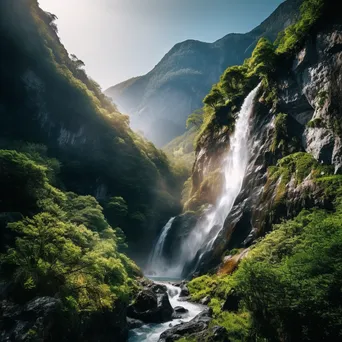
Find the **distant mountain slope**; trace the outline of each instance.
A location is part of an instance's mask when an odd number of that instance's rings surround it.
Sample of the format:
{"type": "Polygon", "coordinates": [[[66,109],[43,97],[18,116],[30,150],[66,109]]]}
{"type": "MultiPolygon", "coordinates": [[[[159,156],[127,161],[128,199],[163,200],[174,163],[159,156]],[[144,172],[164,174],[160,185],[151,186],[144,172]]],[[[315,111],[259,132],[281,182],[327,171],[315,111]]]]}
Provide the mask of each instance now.
{"type": "Polygon", "coordinates": [[[202,100],[213,84],[217,82],[223,71],[230,65],[241,64],[248,57],[255,46],[257,41],[262,35],[274,40],[278,33],[294,21],[298,14],[298,10],[302,0],[287,0],[278,7],[270,17],[249,33],[243,34],[229,34],[213,43],[208,43],[192,40],[188,40],[175,45],[156,66],[153,70],[146,75],[130,79],[108,89],[105,93],[111,97],[121,110],[131,115],[131,121],[133,129],[138,129],[144,132],[145,136],[159,146],[166,144],[175,137],[184,133],[186,119],[189,114],[202,106],[202,100]]]}

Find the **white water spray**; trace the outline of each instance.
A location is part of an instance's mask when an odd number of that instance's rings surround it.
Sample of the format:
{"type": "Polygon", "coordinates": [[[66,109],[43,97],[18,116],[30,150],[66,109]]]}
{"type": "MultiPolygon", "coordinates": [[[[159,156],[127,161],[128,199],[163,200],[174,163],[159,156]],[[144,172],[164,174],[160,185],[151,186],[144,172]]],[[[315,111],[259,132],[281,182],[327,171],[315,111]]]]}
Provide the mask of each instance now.
{"type": "Polygon", "coordinates": [[[159,257],[164,246],[165,236],[163,241],[161,236],[166,235],[172,224],[165,226],[158,242],[153,253],[151,261],[152,270],[154,264],[158,264],[157,272],[164,270],[163,276],[181,277],[184,266],[196,259],[198,263],[192,267],[196,269],[206,251],[210,250],[222,229],[224,225],[225,220],[229,214],[241,190],[244,178],[250,157],[251,145],[249,141],[250,135],[250,125],[249,121],[254,108],[255,99],[258,93],[260,85],[246,97],[236,122],[235,130],[230,140],[230,149],[223,161],[222,167],[224,175],[225,183],[222,193],[219,197],[216,205],[208,211],[192,230],[188,236],[181,244],[180,249],[179,257],[175,265],[165,265],[164,260],[159,257]]]}
{"type": "Polygon", "coordinates": [[[172,217],[163,228],[161,232],[161,234],[155,246],[150,258],[148,268],[149,269],[148,273],[154,273],[149,275],[156,275],[160,276],[166,272],[167,270],[165,264],[165,260],[163,256],[163,251],[166,239],[169,231],[175,218],[176,217],[172,217]]]}

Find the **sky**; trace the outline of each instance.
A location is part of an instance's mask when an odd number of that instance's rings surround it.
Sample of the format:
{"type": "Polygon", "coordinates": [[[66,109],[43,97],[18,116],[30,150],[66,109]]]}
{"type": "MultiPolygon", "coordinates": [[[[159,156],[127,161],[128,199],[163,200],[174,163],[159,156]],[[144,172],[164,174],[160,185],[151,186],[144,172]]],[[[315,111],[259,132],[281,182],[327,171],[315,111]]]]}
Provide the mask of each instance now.
{"type": "Polygon", "coordinates": [[[70,54],[74,54],[85,63],[88,75],[98,82],[104,90],[109,87],[132,77],[145,74],[153,68],[160,60],[175,44],[188,39],[194,39],[209,42],[213,42],[229,33],[248,32],[269,16],[283,0],[39,0],[40,6],[45,10],[57,15],[57,22],[60,38],[70,54]]]}

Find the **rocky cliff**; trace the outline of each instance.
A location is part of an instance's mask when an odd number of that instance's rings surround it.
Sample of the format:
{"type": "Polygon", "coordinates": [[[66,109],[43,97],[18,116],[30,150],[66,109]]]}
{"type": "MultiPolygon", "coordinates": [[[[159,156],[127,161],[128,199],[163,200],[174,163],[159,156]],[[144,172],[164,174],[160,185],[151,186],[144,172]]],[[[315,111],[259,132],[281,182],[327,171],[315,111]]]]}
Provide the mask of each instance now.
{"type": "Polygon", "coordinates": [[[276,38],[279,32],[289,25],[296,19],[301,0],[287,0],[267,19],[259,26],[247,34],[229,34],[213,43],[206,43],[198,41],[190,40],[175,45],[156,66],[153,70],[143,76],[131,79],[108,89],[106,92],[125,113],[129,113],[133,128],[143,131],[146,137],[158,145],[162,146],[176,137],[184,133],[186,120],[189,114],[202,106],[202,100],[211,88],[212,84],[217,82],[221,74],[228,66],[240,64],[250,55],[260,37],[265,36],[272,40],[276,38]]]}
{"type": "Polygon", "coordinates": [[[96,197],[105,208],[107,217],[114,227],[120,226],[124,230],[136,256],[147,253],[156,234],[155,229],[167,221],[168,217],[179,210],[176,198],[180,191],[182,180],[178,182],[175,178],[165,155],[151,144],[133,133],[129,127],[129,118],[121,114],[103,93],[98,85],[86,75],[83,62],[68,53],[59,40],[57,27],[54,22],[55,16],[40,9],[37,1],[20,0],[16,1],[3,0],[0,6],[0,17],[1,47],[0,66],[2,89],[0,96],[0,148],[10,148],[33,144],[46,145],[48,156],[57,158],[60,162],[60,172],[58,176],[59,187],[82,194],[90,194],[96,197]],[[134,248],[137,230],[146,232],[147,244],[138,243],[134,248]]]}
{"type": "MultiPolygon", "coordinates": [[[[329,12],[316,26],[294,57],[283,61],[275,80],[277,99],[270,105],[266,100],[268,93],[265,89],[261,92],[251,118],[252,157],[247,170],[242,190],[236,201],[212,250],[208,251],[197,271],[203,272],[221,262],[224,251],[248,246],[256,239],[271,229],[272,224],[294,217],[303,209],[318,207],[330,210],[341,182],[340,176],[342,151],[341,140],[341,124],[342,28],[342,19],[329,12]]],[[[199,140],[196,153],[196,159],[193,170],[191,195],[185,209],[197,210],[206,203],[214,205],[222,175],[221,165],[223,156],[229,149],[229,137],[226,126],[217,124],[214,129],[209,129],[199,140]],[[212,180],[214,174],[216,179],[212,180]]]]}

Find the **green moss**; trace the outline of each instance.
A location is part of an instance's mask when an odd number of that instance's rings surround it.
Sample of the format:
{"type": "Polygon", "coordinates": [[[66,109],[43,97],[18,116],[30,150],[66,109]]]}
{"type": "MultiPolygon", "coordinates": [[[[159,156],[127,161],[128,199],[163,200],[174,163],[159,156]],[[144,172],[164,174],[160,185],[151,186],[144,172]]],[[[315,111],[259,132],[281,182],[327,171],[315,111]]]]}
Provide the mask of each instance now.
{"type": "Polygon", "coordinates": [[[217,286],[217,277],[215,276],[211,276],[206,275],[196,278],[189,282],[188,286],[191,296],[191,297],[194,301],[198,301],[206,296],[211,294],[217,286]]]}
{"type": "Polygon", "coordinates": [[[277,46],[277,54],[291,53],[295,52],[300,49],[302,45],[304,40],[307,36],[312,28],[320,18],[322,16],[325,3],[325,0],[305,0],[301,6],[300,17],[298,21],[294,24],[285,29],[279,36],[276,42],[277,46]]]}
{"type": "Polygon", "coordinates": [[[318,105],[321,110],[324,106],[327,100],[328,96],[328,92],[326,91],[320,91],[318,95],[318,105]]]}
{"type": "Polygon", "coordinates": [[[307,123],[307,127],[312,128],[320,128],[324,127],[324,123],[322,119],[321,118],[318,118],[311,120],[307,123]]]}
{"type": "Polygon", "coordinates": [[[210,325],[215,326],[220,326],[224,327],[227,331],[227,336],[229,339],[229,341],[236,342],[249,341],[251,336],[251,325],[252,321],[248,312],[233,313],[231,312],[223,312],[220,310],[217,314],[210,325]]]}
{"type": "Polygon", "coordinates": [[[276,116],[274,124],[275,128],[274,136],[272,144],[270,148],[270,151],[274,153],[278,148],[283,154],[285,152],[286,148],[286,146],[289,140],[288,119],[288,115],[283,113],[280,113],[276,116]]]}
{"type": "Polygon", "coordinates": [[[331,166],[322,165],[316,161],[312,155],[304,152],[300,152],[289,155],[278,161],[277,166],[269,169],[271,179],[277,179],[281,178],[284,180],[281,182],[288,182],[293,175],[298,185],[301,182],[312,173],[313,178],[318,177],[322,175],[330,173],[333,171],[331,166]]]}

